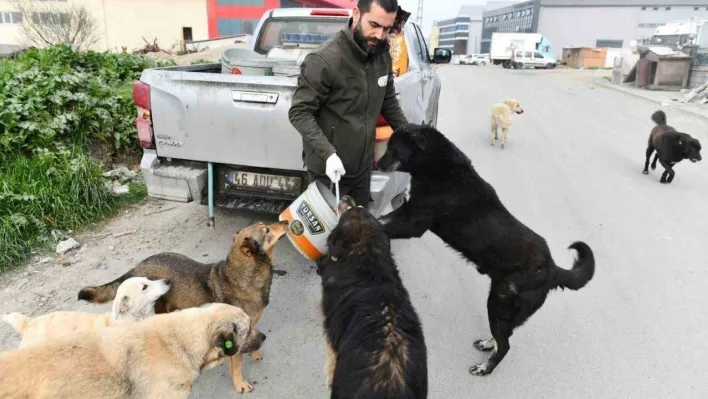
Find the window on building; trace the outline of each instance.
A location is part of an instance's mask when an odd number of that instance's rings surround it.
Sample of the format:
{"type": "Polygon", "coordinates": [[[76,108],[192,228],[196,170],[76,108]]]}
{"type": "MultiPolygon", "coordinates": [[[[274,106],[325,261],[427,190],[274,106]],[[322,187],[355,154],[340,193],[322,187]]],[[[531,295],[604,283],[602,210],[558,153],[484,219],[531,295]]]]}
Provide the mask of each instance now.
{"type": "Polygon", "coordinates": [[[694,11],[699,11],[699,7],[694,7],[694,11]]]}
{"type": "Polygon", "coordinates": [[[264,7],[264,0],[216,0],[217,5],[238,6],[251,6],[264,7]]]}
{"type": "Polygon", "coordinates": [[[603,48],[622,48],[623,42],[623,40],[609,40],[600,39],[596,40],[596,47],[603,48]]]}
{"type": "Polygon", "coordinates": [[[19,12],[4,12],[0,13],[0,23],[9,24],[20,24],[22,21],[22,14],[19,12]]]}
{"type": "Polygon", "coordinates": [[[665,11],[666,9],[667,11],[672,9],[671,8],[670,6],[667,7],[665,7],[665,11]]]}
{"type": "Polygon", "coordinates": [[[255,26],[259,20],[255,19],[249,19],[227,18],[217,18],[217,31],[218,35],[223,36],[230,36],[244,34],[252,34],[255,26]]]}
{"type": "Polygon", "coordinates": [[[647,10],[647,7],[646,6],[642,6],[641,9],[642,10],[647,10]]]}
{"type": "Polygon", "coordinates": [[[283,8],[301,8],[305,6],[301,3],[297,1],[293,0],[280,0],[280,7],[283,8]]]}
{"type": "Polygon", "coordinates": [[[657,7],[653,7],[654,12],[655,11],[658,11],[660,9],[657,7]]]}
{"type": "Polygon", "coordinates": [[[182,28],[183,32],[183,40],[186,42],[191,42],[193,39],[192,27],[184,27],[182,28]]]}
{"type": "Polygon", "coordinates": [[[69,23],[69,14],[65,13],[38,12],[37,12],[33,12],[31,16],[32,22],[39,25],[64,25],[69,23]]]}

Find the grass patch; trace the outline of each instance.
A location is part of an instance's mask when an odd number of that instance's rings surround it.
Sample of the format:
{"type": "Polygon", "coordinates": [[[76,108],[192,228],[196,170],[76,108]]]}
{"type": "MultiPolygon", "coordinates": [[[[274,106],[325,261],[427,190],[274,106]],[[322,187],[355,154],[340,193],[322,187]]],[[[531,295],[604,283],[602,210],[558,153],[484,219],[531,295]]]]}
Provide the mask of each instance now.
{"type": "Polygon", "coordinates": [[[39,153],[31,158],[20,155],[1,158],[0,172],[0,272],[4,272],[14,267],[29,257],[34,249],[51,247],[58,240],[63,238],[63,231],[79,231],[89,223],[114,215],[121,207],[138,202],[145,196],[145,188],[138,186],[131,187],[131,193],[121,197],[113,195],[99,165],[83,154],[80,148],[72,150],[39,153]]]}

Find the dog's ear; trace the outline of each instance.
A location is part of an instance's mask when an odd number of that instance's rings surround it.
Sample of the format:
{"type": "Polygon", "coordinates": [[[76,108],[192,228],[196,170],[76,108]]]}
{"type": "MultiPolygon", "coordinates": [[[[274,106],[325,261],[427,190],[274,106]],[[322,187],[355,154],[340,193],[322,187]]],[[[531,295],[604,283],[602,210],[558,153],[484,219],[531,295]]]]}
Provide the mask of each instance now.
{"type": "Polygon", "coordinates": [[[261,247],[259,243],[254,239],[250,237],[244,237],[241,247],[241,251],[248,256],[253,256],[257,255],[261,251],[261,247]]]}
{"type": "Polygon", "coordinates": [[[133,305],[133,303],[132,299],[128,296],[124,296],[120,299],[119,306],[119,313],[126,313],[130,311],[133,305]]]}
{"type": "Polygon", "coordinates": [[[239,349],[235,333],[230,332],[222,334],[217,341],[217,345],[221,348],[226,356],[233,356],[238,353],[239,349]]]}
{"type": "Polygon", "coordinates": [[[427,139],[420,131],[414,130],[412,131],[411,132],[410,137],[415,144],[421,151],[425,151],[427,144],[427,139]]]}

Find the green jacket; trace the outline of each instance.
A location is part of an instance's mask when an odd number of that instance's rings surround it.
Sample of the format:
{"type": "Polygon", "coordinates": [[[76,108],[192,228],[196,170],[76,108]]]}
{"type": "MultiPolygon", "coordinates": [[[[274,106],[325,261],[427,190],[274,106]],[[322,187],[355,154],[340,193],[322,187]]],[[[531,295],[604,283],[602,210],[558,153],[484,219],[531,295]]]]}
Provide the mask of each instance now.
{"type": "Polygon", "coordinates": [[[391,58],[388,51],[372,56],[364,52],[354,41],[350,28],[352,21],[312,53],[308,54],[301,66],[301,72],[289,112],[289,120],[303,137],[303,160],[307,169],[314,173],[324,175],[327,158],[336,152],[349,176],[356,176],[362,173],[370,173],[373,163],[376,123],[380,113],[393,129],[403,126],[407,121],[396,98],[391,58]]]}

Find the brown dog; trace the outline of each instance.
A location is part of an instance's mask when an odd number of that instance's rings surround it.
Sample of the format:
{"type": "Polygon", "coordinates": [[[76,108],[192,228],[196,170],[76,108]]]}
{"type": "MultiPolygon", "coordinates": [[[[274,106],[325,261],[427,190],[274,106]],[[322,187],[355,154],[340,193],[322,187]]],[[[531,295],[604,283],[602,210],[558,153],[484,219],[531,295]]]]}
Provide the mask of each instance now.
{"type": "MultiPolygon", "coordinates": [[[[268,303],[272,278],[272,252],[275,245],[287,232],[287,222],[279,222],[269,225],[260,223],[245,228],[233,236],[233,244],[225,260],[212,264],[203,264],[183,255],[172,253],[162,253],[148,257],[127,273],[115,280],[102,286],[84,287],[78,294],[78,299],[96,303],[104,303],[114,298],[117,288],[122,281],[130,277],[139,276],[155,279],[166,278],[171,280],[172,289],[155,303],[155,313],[164,313],[199,306],[207,303],[221,302],[240,307],[250,316],[252,327],[257,324],[268,303]]],[[[250,392],[254,389],[242,376],[242,353],[232,357],[230,363],[231,374],[235,390],[240,393],[250,392]]],[[[249,354],[254,361],[262,359],[260,353],[254,352],[249,354]]]]}
{"type": "Polygon", "coordinates": [[[32,347],[13,350],[0,355],[0,398],[97,398],[106,399],[147,398],[188,398],[194,382],[201,373],[219,364],[226,357],[258,349],[266,336],[251,327],[251,320],[242,309],[224,304],[210,304],[203,307],[150,317],[144,320],[69,335],[32,347]]]}

